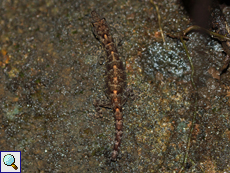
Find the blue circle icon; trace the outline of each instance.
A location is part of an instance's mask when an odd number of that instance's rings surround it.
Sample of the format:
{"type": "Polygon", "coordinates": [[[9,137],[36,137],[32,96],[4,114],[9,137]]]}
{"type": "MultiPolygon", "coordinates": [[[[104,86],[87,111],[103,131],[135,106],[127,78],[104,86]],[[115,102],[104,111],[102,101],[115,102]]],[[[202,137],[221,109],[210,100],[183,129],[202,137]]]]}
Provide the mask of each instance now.
{"type": "Polygon", "coordinates": [[[3,160],[4,164],[8,166],[12,166],[16,171],[18,168],[14,163],[15,163],[15,159],[13,155],[9,154],[8,154],[4,156],[3,160]]]}
{"type": "Polygon", "coordinates": [[[3,160],[4,162],[7,166],[11,166],[15,161],[15,159],[13,155],[9,154],[7,154],[4,158],[3,160]]]}

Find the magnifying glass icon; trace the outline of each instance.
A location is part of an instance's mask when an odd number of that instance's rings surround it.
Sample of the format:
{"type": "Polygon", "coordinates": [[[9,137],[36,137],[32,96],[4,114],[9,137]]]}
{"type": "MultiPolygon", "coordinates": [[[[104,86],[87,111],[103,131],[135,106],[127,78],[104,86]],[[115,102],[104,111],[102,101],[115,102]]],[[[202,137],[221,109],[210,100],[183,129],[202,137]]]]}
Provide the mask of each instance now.
{"type": "Polygon", "coordinates": [[[13,155],[9,154],[8,154],[4,156],[3,160],[4,164],[8,166],[12,166],[16,171],[18,168],[14,163],[15,163],[15,159],[13,155]]]}

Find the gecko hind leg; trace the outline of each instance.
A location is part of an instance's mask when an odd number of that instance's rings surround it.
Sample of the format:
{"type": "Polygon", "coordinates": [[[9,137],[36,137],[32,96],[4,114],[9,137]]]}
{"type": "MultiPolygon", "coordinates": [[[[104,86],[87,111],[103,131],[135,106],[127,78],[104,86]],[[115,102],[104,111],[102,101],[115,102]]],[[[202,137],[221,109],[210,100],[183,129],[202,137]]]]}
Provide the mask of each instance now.
{"type": "MultiPolygon", "coordinates": [[[[93,104],[95,108],[96,114],[95,113],[96,118],[104,118],[102,114],[102,109],[100,108],[107,108],[111,109],[111,104],[112,106],[111,101],[107,100],[109,99],[105,100],[103,100],[95,99],[93,104]]],[[[106,119],[108,120],[107,117],[106,119]]]]}
{"type": "Polygon", "coordinates": [[[122,106],[126,103],[129,98],[131,98],[131,100],[134,100],[135,98],[135,96],[132,88],[130,86],[128,89],[127,87],[125,91],[124,92],[122,102],[122,106]]]}

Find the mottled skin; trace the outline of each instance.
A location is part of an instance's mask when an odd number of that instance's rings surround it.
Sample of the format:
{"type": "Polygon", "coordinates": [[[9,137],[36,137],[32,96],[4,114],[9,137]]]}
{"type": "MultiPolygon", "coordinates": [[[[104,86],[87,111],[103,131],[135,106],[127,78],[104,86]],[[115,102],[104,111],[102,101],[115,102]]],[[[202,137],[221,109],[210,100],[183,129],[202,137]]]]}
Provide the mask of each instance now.
{"type": "Polygon", "coordinates": [[[120,58],[118,53],[117,48],[111,35],[109,31],[109,28],[104,18],[100,18],[98,14],[94,11],[91,12],[92,18],[93,32],[95,36],[100,42],[104,48],[106,53],[106,87],[107,93],[106,93],[110,100],[109,103],[94,103],[95,107],[109,107],[113,109],[115,120],[115,127],[116,131],[115,136],[115,141],[113,151],[111,156],[111,160],[114,161],[117,159],[119,149],[123,132],[122,130],[123,126],[123,120],[122,122],[123,117],[122,112],[122,106],[125,101],[123,97],[124,90],[126,86],[125,81],[126,78],[123,63],[120,58]]]}

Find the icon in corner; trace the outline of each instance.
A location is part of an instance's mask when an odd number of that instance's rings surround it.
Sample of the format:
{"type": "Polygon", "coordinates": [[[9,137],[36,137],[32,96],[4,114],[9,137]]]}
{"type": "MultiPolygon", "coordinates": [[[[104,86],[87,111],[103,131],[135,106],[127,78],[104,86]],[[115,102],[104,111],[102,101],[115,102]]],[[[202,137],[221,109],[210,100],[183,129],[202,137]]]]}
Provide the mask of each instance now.
{"type": "Polygon", "coordinates": [[[21,151],[0,151],[0,157],[1,155],[0,164],[0,173],[11,173],[16,172],[20,173],[21,171],[21,151]]]}
{"type": "Polygon", "coordinates": [[[18,168],[15,164],[15,159],[13,155],[12,154],[8,154],[4,156],[3,160],[4,164],[8,166],[12,166],[16,171],[18,168]]]}

